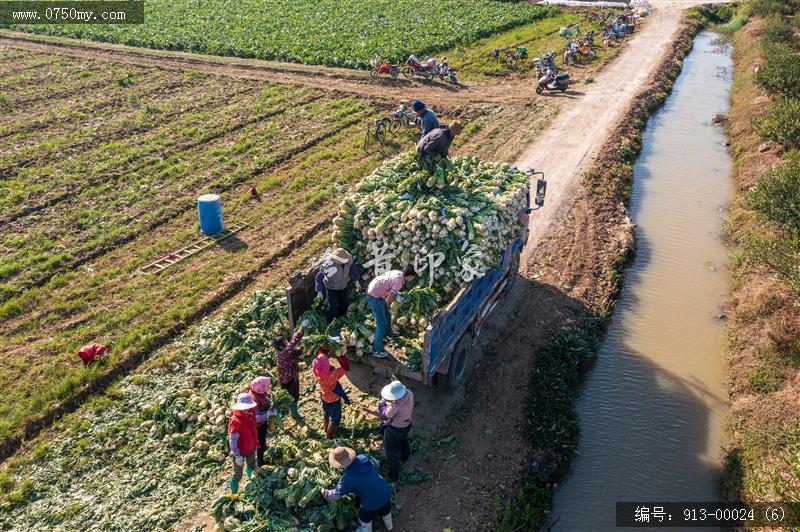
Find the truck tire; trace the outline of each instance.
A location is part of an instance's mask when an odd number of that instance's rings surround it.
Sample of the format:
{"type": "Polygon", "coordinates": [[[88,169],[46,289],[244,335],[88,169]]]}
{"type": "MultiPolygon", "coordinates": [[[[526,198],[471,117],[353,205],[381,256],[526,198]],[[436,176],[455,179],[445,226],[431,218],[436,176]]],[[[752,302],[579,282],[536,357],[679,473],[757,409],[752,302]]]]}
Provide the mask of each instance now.
{"type": "Polygon", "coordinates": [[[464,382],[467,372],[473,342],[473,338],[471,333],[467,330],[461,337],[457,343],[450,358],[450,362],[447,375],[447,386],[449,390],[453,391],[459,388],[464,382]]]}

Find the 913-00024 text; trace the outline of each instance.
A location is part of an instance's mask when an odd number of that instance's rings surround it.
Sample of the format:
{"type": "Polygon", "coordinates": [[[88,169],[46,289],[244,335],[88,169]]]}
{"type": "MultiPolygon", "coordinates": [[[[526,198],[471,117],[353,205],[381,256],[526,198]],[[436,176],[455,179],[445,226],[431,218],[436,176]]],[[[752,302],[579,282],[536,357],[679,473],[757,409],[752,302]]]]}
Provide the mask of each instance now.
{"type": "Polygon", "coordinates": [[[616,507],[616,527],[650,528],[673,527],[735,527],[746,528],[766,527],[779,528],[800,526],[800,509],[798,503],[743,503],[721,502],[685,502],[648,501],[644,502],[617,502],[616,507]]]}

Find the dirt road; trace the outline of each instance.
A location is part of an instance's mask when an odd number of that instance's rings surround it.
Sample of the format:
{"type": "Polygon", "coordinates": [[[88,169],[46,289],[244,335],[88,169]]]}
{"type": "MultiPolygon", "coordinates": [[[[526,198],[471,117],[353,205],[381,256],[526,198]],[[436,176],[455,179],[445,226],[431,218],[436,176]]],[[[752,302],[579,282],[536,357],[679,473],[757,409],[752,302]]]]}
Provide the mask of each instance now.
{"type": "Polygon", "coordinates": [[[547,233],[552,221],[558,219],[569,205],[571,192],[580,184],[581,176],[602,145],[606,135],[627,109],[628,103],[647,81],[678,27],[681,11],[676,9],[659,9],[643,32],[636,35],[617,59],[598,75],[593,84],[580,86],[567,93],[551,93],[553,98],[565,97],[575,100],[564,107],[548,129],[531,145],[514,164],[520,168],[532,167],[545,172],[548,183],[547,208],[534,213],[527,251],[534,251],[541,236],[547,233]]]}

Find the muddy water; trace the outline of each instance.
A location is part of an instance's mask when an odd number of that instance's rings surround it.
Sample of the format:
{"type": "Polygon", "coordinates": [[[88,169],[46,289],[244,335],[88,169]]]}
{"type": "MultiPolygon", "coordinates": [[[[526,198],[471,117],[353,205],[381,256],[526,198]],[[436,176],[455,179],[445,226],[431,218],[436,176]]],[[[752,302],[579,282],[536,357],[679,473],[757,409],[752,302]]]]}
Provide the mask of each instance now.
{"type": "Polygon", "coordinates": [[[636,164],[630,216],[637,225],[638,252],[635,261],[626,273],[625,286],[597,360],[586,378],[578,405],[581,428],[580,452],[556,494],[554,510],[548,522],[558,531],[614,530],[616,501],[658,500],[679,501],[719,499],[715,486],[724,439],[723,422],[727,407],[726,370],[721,352],[720,307],[727,292],[726,254],[720,237],[726,204],[731,196],[730,167],[722,130],[711,122],[716,113],[726,113],[732,63],[729,48],[717,45],[714,33],[700,33],[665,106],[647,123],[642,154],[636,164]]]}

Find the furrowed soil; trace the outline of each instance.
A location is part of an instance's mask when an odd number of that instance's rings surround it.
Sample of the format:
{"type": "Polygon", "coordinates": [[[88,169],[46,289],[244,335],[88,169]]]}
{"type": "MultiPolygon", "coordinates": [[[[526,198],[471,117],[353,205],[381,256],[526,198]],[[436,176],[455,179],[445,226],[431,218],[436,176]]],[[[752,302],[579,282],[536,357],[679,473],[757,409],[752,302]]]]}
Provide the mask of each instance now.
{"type": "MultiPolygon", "coordinates": [[[[360,72],[142,50],[0,32],[0,52],[16,66],[0,65],[5,92],[7,79],[29,80],[9,100],[44,106],[43,78],[38,63],[85,73],[92,89],[78,94],[55,88],[57,111],[37,118],[13,106],[14,119],[0,135],[4,148],[0,161],[0,183],[13,197],[0,222],[14,234],[14,246],[0,242],[19,267],[3,268],[3,283],[11,287],[2,293],[0,337],[5,352],[0,381],[10,391],[0,403],[8,449],[19,446],[22,425],[30,436],[88,397],[98,383],[110,383],[199,318],[253,287],[275,286],[322,248],[339,193],[384,160],[412,144],[412,131],[375,153],[365,154],[361,146],[365,122],[401,99],[422,98],[447,121],[457,116],[470,124],[454,151],[544,169],[549,183],[547,207],[535,213],[519,279],[502,306],[496,309],[479,340],[483,355],[463,394],[449,395],[416,386],[419,451],[408,466],[431,474],[430,481],[400,488],[398,524],[402,530],[472,530],[491,527],[494,511],[514,490],[528,459],[523,430],[524,398],[537,351],[559,332],[599,309],[594,288],[608,269],[594,266],[598,256],[615,257],[630,235],[603,224],[603,212],[582,198],[581,177],[636,94],[646,85],[679,25],[679,11],[660,8],[604,72],[567,92],[534,97],[530,79],[504,78],[501,83],[477,82],[461,87],[401,81],[371,82],[360,72]],[[250,219],[251,225],[222,245],[154,277],[135,274],[141,266],[191,241],[196,234],[193,198],[210,186],[229,193],[224,204],[226,223],[250,219]],[[113,360],[89,371],[75,370],[75,349],[84,342],[104,340],[112,344],[113,360]],[[109,150],[90,140],[97,130],[118,144],[109,161],[92,159],[109,150]],[[49,149],[35,135],[48,130],[48,140],[79,130],[82,134],[60,141],[64,155],[49,149]],[[70,185],[86,166],[69,158],[85,157],[94,180],[85,187],[70,185]],[[92,103],[93,98],[118,107],[128,119],[92,103]],[[250,199],[245,190],[252,183],[262,192],[262,202],[250,199]],[[317,120],[291,108],[301,99],[317,120]],[[15,172],[35,172],[37,189],[15,172]],[[38,258],[53,255],[55,250],[65,254],[55,265],[38,258]],[[174,128],[152,116],[179,117],[174,128]],[[33,398],[25,412],[17,407],[22,396],[33,398]],[[113,235],[94,226],[107,220],[113,235]],[[62,245],[59,224],[69,227],[62,245]],[[79,210],[96,210],[82,221],[79,210]],[[570,223],[587,230],[567,232],[570,223]]],[[[372,375],[361,365],[350,380],[362,391],[376,392],[388,375],[372,375]]],[[[191,524],[211,524],[203,512],[191,524]]]]}

